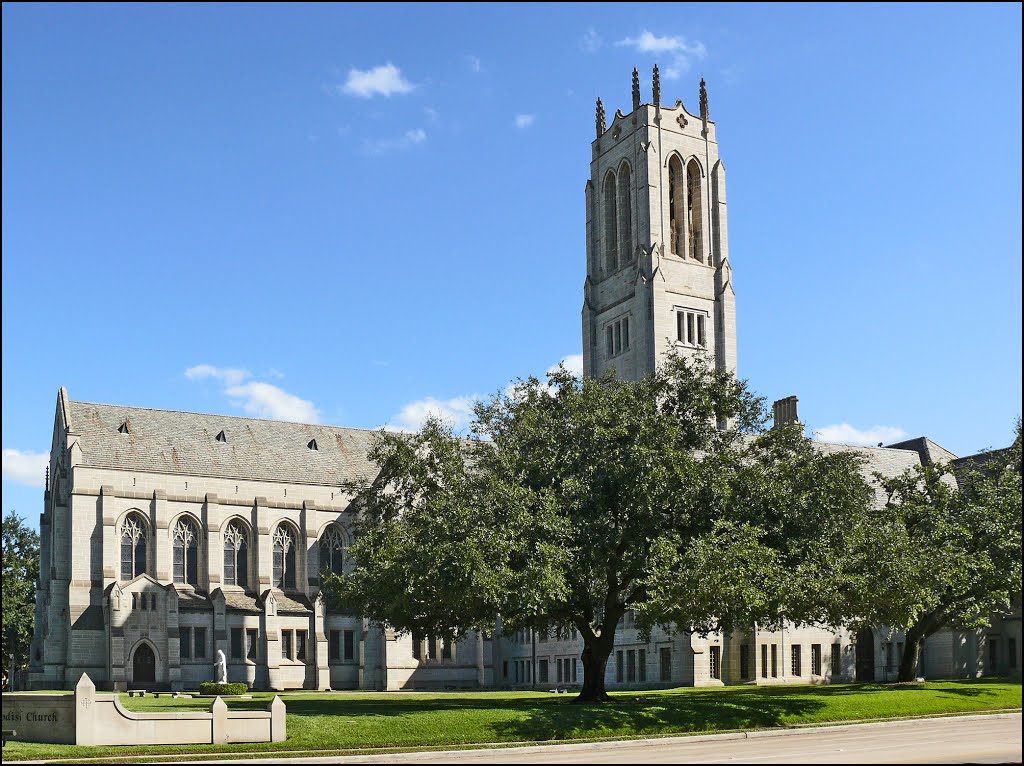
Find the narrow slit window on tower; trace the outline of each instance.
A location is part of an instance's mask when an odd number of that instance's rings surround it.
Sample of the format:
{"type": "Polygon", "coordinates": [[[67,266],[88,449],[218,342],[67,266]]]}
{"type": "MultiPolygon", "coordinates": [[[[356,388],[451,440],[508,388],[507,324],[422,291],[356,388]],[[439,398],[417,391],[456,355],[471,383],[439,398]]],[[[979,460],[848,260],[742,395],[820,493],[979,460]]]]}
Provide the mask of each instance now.
{"type": "Polygon", "coordinates": [[[677,321],[677,342],[694,347],[707,348],[707,314],[703,312],[677,309],[676,317],[677,321]]]}
{"type": "Polygon", "coordinates": [[[701,314],[696,315],[697,327],[697,346],[706,347],[706,336],[705,317],[701,314]]]}
{"type": "Polygon", "coordinates": [[[688,246],[688,255],[697,260],[703,262],[702,224],[701,189],[701,171],[695,160],[691,160],[687,168],[687,225],[689,237],[688,246]]]}
{"type": "Polygon", "coordinates": [[[603,207],[604,225],[604,235],[602,245],[604,251],[606,268],[608,272],[614,271],[618,265],[618,234],[616,178],[614,172],[610,170],[605,176],[604,187],[604,203],[603,207]]]}
{"type": "Polygon", "coordinates": [[[605,329],[607,350],[608,357],[616,356],[628,350],[629,348],[629,320],[628,316],[623,316],[607,324],[605,329]]]}
{"type": "Polygon", "coordinates": [[[684,238],[684,220],[682,208],[684,196],[683,185],[683,172],[682,163],[676,155],[669,160],[669,207],[670,229],[670,253],[680,256],[685,255],[684,238]]]}

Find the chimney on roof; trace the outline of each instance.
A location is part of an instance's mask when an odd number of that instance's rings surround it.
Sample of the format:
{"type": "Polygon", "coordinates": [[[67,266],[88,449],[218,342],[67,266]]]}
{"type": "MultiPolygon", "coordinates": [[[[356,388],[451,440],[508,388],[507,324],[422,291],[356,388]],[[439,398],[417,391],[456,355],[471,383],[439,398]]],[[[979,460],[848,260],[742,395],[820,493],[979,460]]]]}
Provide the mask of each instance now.
{"type": "Polygon", "coordinates": [[[798,413],[798,398],[795,396],[791,396],[778,400],[773,403],[773,428],[777,428],[794,423],[799,422],[798,413]]]}

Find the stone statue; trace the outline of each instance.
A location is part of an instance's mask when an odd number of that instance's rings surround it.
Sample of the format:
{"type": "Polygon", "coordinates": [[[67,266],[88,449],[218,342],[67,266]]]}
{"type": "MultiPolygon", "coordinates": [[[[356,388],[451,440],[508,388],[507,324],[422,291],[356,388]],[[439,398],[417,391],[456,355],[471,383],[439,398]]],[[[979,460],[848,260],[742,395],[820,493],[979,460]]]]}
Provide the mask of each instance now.
{"type": "Polygon", "coordinates": [[[223,650],[218,649],[214,665],[215,680],[219,683],[227,683],[227,665],[225,656],[223,650]]]}

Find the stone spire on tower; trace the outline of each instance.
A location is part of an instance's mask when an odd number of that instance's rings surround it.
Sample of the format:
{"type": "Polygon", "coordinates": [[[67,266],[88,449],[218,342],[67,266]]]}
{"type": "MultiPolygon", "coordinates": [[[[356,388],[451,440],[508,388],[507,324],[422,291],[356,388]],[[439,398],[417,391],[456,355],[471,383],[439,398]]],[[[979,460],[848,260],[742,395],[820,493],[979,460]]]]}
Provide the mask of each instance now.
{"type": "Polygon", "coordinates": [[[640,108],[641,103],[638,70],[634,67],[632,74],[632,96],[633,112],[640,108]]]}
{"type": "Polygon", "coordinates": [[[702,121],[702,135],[707,136],[707,124],[709,115],[708,108],[708,100],[705,80],[702,78],[700,82],[700,114],[702,121]]]}
{"type": "Polygon", "coordinates": [[[604,106],[600,98],[598,98],[596,104],[596,129],[597,137],[599,137],[606,131],[606,119],[604,106]]]}

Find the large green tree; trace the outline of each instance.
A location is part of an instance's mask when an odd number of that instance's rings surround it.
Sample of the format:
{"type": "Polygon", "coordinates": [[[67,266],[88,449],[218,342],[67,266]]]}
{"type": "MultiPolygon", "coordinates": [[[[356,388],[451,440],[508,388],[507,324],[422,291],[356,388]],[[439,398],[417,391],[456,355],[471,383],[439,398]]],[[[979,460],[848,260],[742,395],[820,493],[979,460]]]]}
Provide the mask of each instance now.
{"type": "Polygon", "coordinates": [[[800,426],[767,430],[763,401],[750,393],[745,384],[703,362],[672,356],[652,375],[635,383],[608,377],[582,380],[561,369],[544,382],[531,378],[477,406],[472,439],[460,439],[436,421],[412,435],[382,433],[369,457],[382,469],[371,486],[352,486],[358,517],[354,572],[342,578],[326,577],[325,588],[336,604],[401,630],[453,637],[468,629],[492,630],[500,614],[504,631],[572,626],[583,636],[581,702],[606,701],[604,678],[617,624],[629,608],[646,628],[661,624],[702,632],[741,625],[832,620],[834,555],[845,519],[862,511],[872,493],[860,475],[856,454],[818,454],[802,435],[800,426]]]}
{"type": "Polygon", "coordinates": [[[26,666],[33,631],[36,584],[39,572],[39,535],[25,525],[25,521],[12,510],[2,519],[2,588],[3,662],[7,677],[13,679],[14,672],[26,666]],[[12,654],[14,659],[11,665],[12,654]]]}
{"type": "Polygon", "coordinates": [[[1020,422],[1018,418],[1015,443],[1009,448],[982,454],[953,468],[942,464],[923,465],[892,478],[879,477],[887,502],[849,528],[849,547],[845,611],[870,622],[905,631],[906,636],[897,679],[911,681],[916,675],[923,640],[945,627],[972,629],[988,626],[993,614],[1008,613],[1021,594],[1022,499],[1020,422]]]}

